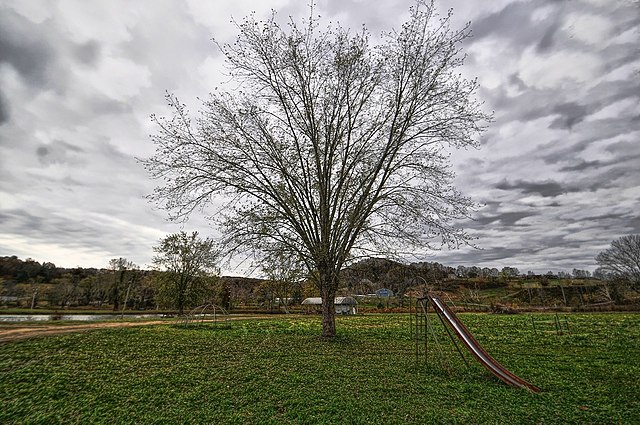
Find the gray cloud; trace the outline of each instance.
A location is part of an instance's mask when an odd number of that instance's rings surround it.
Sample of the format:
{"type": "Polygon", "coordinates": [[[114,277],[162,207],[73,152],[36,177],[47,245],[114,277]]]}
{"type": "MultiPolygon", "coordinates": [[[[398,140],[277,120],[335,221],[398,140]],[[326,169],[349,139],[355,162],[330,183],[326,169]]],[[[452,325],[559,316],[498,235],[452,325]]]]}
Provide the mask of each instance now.
{"type": "Polygon", "coordinates": [[[541,255],[545,255],[549,251],[556,248],[567,249],[578,249],[582,247],[582,241],[570,240],[566,237],[570,235],[571,231],[563,229],[556,233],[552,232],[545,234],[544,233],[531,237],[532,245],[530,249],[523,251],[526,253],[532,253],[541,255]]]}
{"type": "MultiPolygon", "coordinates": [[[[98,267],[107,263],[108,259],[121,256],[126,257],[144,266],[145,258],[141,253],[149,249],[149,242],[139,234],[131,233],[123,237],[109,237],[123,230],[118,228],[118,222],[110,222],[107,216],[90,215],[81,217],[56,211],[49,211],[45,214],[38,208],[34,209],[13,209],[0,211],[0,222],[17,234],[38,243],[50,243],[50,235],[55,235],[55,244],[70,252],[81,254],[99,255],[104,257],[104,262],[93,266],[98,267]]],[[[78,265],[68,261],[60,265],[78,265]]],[[[6,248],[0,245],[0,250],[5,252],[6,248]]]]}
{"type": "Polygon", "coordinates": [[[600,160],[585,161],[585,160],[570,161],[571,165],[563,166],[558,170],[568,172],[576,171],[581,172],[592,170],[596,171],[603,168],[613,166],[617,168],[633,172],[633,166],[640,161],[640,148],[636,147],[639,144],[628,141],[623,141],[607,146],[605,150],[614,154],[613,158],[606,161],[600,160]]]}
{"type": "Polygon", "coordinates": [[[512,183],[508,182],[506,179],[495,186],[496,188],[509,191],[514,189],[526,194],[538,194],[544,197],[555,197],[571,191],[575,191],[575,190],[557,182],[549,180],[542,182],[533,182],[518,180],[512,183]]]}
{"type": "Polygon", "coordinates": [[[53,48],[47,43],[47,38],[41,36],[42,31],[34,24],[8,9],[0,8],[0,63],[5,63],[10,65],[24,78],[34,85],[44,85],[49,79],[48,74],[50,65],[54,60],[53,48]]]}
{"type": "Polygon", "coordinates": [[[64,91],[68,83],[69,73],[65,68],[71,63],[78,63],[89,66],[95,65],[100,57],[101,49],[100,41],[92,40],[81,43],[77,43],[69,39],[65,28],[60,28],[51,20],[35,23],[6,7],[0,7],[0,64],[6,64],[10,66],[31,86],[38,89],[45,88],[53,88],[59,92],[64,91]]]}
{"type": "MultiPolygon", "coordinates": [[[[511,75],[508,79],[509,83],[523,92],[517,96],[509,96],[504,87],[498,87],[493,90],[485,90],[484,94],[491,99],[491,103],[500,113],[499,119],[504,122],[511,120],[525,122],[548,116],[557,116],[548,127],[554,129],[571,129],[582,122],[589,116],[609,105],[628,99],[640,99],[640,81],[629,80],[604,81],[591,88],[584,95],[580,95],[580,101],[570,100],[577,98],[579,93],[566,92],[560,93],[550,89],[544,90],[527,87],[517,75],[511,75]]],[[[625,128],[630,123],[624,118],[625,128]]]]}
{"type": "Polygon", "coordinates": [[[498,12],[493,13],[473,22],[472,31],[474,41],[490,36],[498,36],[508,34],[511,41],[515,39],[526,40],[527,45],[532,42],[531,38],[523,35],[521,35],[530,24],[530,17],[534,7],[527,3],[524,4],[514,3],[506,6],[498,12]]]}
{"type": "Polygon", "coordinates": [[[60,238],[69,238],[69,240],[77,239],[79,235],[83,235],[87,232],[93,232],[96,237],[98,234],[97,229],[90,229],[81,222],[75,222],[65,219],[58,215],[51,215],[48,217],[43,217],[38,214],[34,214],[31,210],[25,209],[12,209],[0,212],[0,221],[9,225],[17,232],[22,235],[31,235],[56,233],[60,238]]]}
{"type": "Polygon", "coordinates": [[[637,142],[629,140],[623,140],[606,146],[604,150],[613,154],[606,160],[590,160],[592,161],[566,159],[562,160],[568,165],[560,167],[558,171],[569,173],[573,188],[585,191],[595,191],[608,188],[626,188],[638,186],[638,178],[637,165],[640,161],[640,147],[637,142]]]}
{"type": "Polygon", "coordinates": [[[110,99],[106,98],[93,98],[88,101],[88,109],[93,113],[97,115],[113,115],[130,114],[134,113],[134,111],[131,104],[110,99]]]}
{"type": "Polygon", "coordinates": [[[513,258],[523,254],[523,249],[517,248],[511,248],[495,246],[492,246],[491,249],[482,249],[470,252],[463,256],[453,254],[454,258],[458,256],[458,262],[462,263],[481,264],[495,264],[495,262],[506,258],[513,258]]]}
{"type": "Polygon", "coordinates": [[[600,40],[596,46],[574,35],[567,21],[580,14],[585,20],[591,16],[603,18],[612,38],[627,31],[639,33],[637,8],[630,3],[618,2],[599,7],[573,1],[557,4],[545,20],[533,22],[534,10],[545,5],[540,2],[519,2],[510,4],[498,11],[472,21],[473,43],[485,47],[480,41],[490,37],[500,51],[491,70],[499,70],[504,64],[509,74],[493,74],[493,89],[483,88],[480,94],[496,112],[496,121],[485,136],[479,160],[467,160],[458,168],[459,180],[470,195],[493,201],[481,210],[476,221],[464,225],[479,238],[477,242],[485,251],[448,252],[437,255],[444,262],[458,262],[468,265],[511,265],[535,269],[547,267],[551,269],[591,268],[599,246],[605,245],[614,238],[635,231],[638,223],[637,200],[632,193],[640,194],[637,166],[640,146],[637,142],[639,127],[633,108],[640,100],[640,79],[627,76],[630,63],[638,60],[638,43],[600,40]],[[525,66],[536,66],[535,62],[523,63],[523,51],[539,53],[541,60],[575,54],[593,63],[592,76],[588,81],[574,82],[570,78],[552,86],[535,84],[525,66]],[[538,123],[539,131],[521,132],[534,122],[538,123]],[[626,102],[632,108],[621,109],[626,102]],[[514,63],[521,67],[514,71],[514,63]]]}
{"type": "Polygon", "coordinates": [[[630,216],[627,221],[626,226],[628,230],[627,234],[640,234],[640,216],[630,216]]]}
{"type": "Polygon", "coordinates": [[[517,73],[514,73],[509,76],[508,82],[517,89],[520,90],[524,90],[528,89],[528,87],[523,81],[517,73]]]}
{"type": "MultiPolygon", "coordinates": [[[[633,140],[621,140],[614,143],[609,144],[605,149],[606,151],[616,155],[617,159],[622,160],[635,160],[640,154],[640,144],[637,139],[633,140]]],[[[640,126],[638,126],[637,129],[640,130],[640,126]]]]}
{"type": "Polygon", "coordinates": [[[520,220],[537,215],[536,213],[528,211],[518,211],[514,212],[507,212],[490,215],[482,215],[475,220],[479,225],[484,226],[491,224],[499,224],[502,226],[508,227],[516,225],[520,220]]]}
{"type": "MultiPolygon", "coordinates": [[[[354,29],[359,29],[362,24],[366,24],[367,29],[374,35],[377,36],[383,31],[387,32],[392,29],[389,26],[389,12],[395,16],[400,16],[407,13],[411,2],[396,1],[394,2],[389,0],[386,13],[380,13],[379,9],[375,7],[366,7],[362,2],[351,0],[342,0],[340,1],[332,1],[326,2],[326,10],[328,17],[334,20],[338,19],[341,25],[347,27],[354,29]]],[[[446,11],[440,7],[439,12],[442,13],[446,11]]]]}
{"type": "Polygon", "coordinates": [[[564,219],[571,223],[582,222],[587,222],[591,221],[595,224],[598,224],[604,221],[617,221],[621,219],[627,219],[629,214],[612,212],[608,212],[603,214],[577,218],[575,217],[567,217],[564,219]]]}
{"type": "Polygon", "coordinates": [[[79,159],[76,154],[84,152],[81,148],[60,140],[54,140],[52,143],[40,145],[36,150],[36,154],[41,164],[46,165],[70,163],[77,163],[79,159]]]}
{"type": "Polygon", "coordinates": [[[579,183],[591,191],[595,191],[604,188],[617,188],[634,187],[630,185],[637,184],[637,171],[626,167],[613,167],[600,174],[592,176],[586,177],[579,183]]]}
{"type": "Polygon", "coordinates": [[[597,169],[602,167],[606,165],[606,164],[599,160],[589,161],[580,160],[578,161],[574,161],[572,165],[565,166],[559,169],[562,171],[584,171],[592,169],[597,169]]]}
{"type": "Polygon", "coordinates": [[[609,72],[628,64],[637,60],[640,49],[636,43],[623,43],[625,44],[620,44],[609,46],[602,52],[604,61],[603,64],[604,69],[609,72]]]}
{"type": "Polygon", "coordinates": [[[519,49],[528,46],[534,46],[538,53],[548,52],[558,44],[558,30],[562,23],[563,12],[565,5],[561,2],[550,2],[554,9],[544,21],[533,21],[533,14],[542,4],[536,1],[523,1],[508,4],[500,10],[485,16],[472,22],[472,32],[473,36],[471,43],[487,37],[494,37],[519,49]]]}
{"type": "Polygon", "coordinates": [[[16,209],[14,210],[6,210],[0,211],[0,221],[3,225],[8,226],[20,234],[24,234],[26,232],[41,232],[43,227],[41,218],[30,214],[27,210],[22,210],[16,209]]]}
{"type": "Polygon", "coordinates": [[[10,112],[9,105],[2,91],[0,89],[0,125],[1,125],[9,121],[10,117],[10,112]]]}
{"type": "MultiPolygon", "coordinates": [[[[635,131],[640,131],[639,124],[626,117],[615,117],[583,124],[581,131],[578,135],[574,137],[575,142],[569,143],[565,140],[559,139],[555,139],[542,146],[537,156],[547,164],[556,164],[569,161],[574,161],[586,152],[585,151],[596,142],[617,138],[635,131]]],[[[626,163],[628,156],[633,156],[638,153],[635,147],[636,143],[630,141],[625,142],[629,148],[618,155],[618,160],[626,163]]],[[[588,161],[593,161],[590,157],[588,161]]]]}
{"type": "Polygon", "coordinates": [[[79,45],[75,47],[75,57],[81,62],[87,65],[91,65],[95,64],[99,57],[101,48],[100,43],[95,40],[92,40],[85,43],[79,45]]]}
{"type": "Polygon", "coordinates": [[[543,36],[538,43],[536,47],[536,50],[541,53],[545,52],[550,50],[554,43],[554,36],[559,28],[561,23],[557,22],[553,22],[546,30],[543,36]]]}
{"type": "Polygon", "coordinates": [[[589,113],[587,108],[574,102],[568,102],[555,105],[550,112],[561,115],[557,119],[552,122],[549,128],[560,129],[571,129],[576,124],[584,120],[584,119],[589,113]]]}

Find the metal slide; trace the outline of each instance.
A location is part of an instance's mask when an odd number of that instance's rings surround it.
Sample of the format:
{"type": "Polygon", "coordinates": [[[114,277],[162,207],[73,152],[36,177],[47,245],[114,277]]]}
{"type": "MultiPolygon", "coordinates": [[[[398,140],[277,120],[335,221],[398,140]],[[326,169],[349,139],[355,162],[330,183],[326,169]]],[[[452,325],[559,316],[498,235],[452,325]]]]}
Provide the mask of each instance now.
{"type": "Polygon", "coordinates": [[[466,347],[481,364],[481,365],[498,378],[509,385],[526,389],[536,393],[541,391],[539,388],[523,380],[506,369],[488,354],[472,335],[451,309],[443,302],[439,298],[432,295],[427,295],[427,297],[434,307],[437,314],[449,324],[466,347]]]}

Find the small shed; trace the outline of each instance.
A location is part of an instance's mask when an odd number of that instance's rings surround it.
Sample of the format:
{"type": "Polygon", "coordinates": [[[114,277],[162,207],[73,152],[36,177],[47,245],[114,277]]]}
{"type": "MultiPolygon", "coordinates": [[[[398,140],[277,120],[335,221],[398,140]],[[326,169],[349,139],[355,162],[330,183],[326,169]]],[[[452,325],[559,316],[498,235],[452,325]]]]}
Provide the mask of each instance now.
{"type": "MultiPolygon", "coordinates": [[[[356,307],[357,303],[355,299],[351,297],[336,297],[334,300],[334,306],[336,314],[343,314],[345,315],[356,314],[356,307]]],[[[320,309],[322,304],[322,299],[319,297],[311,297],[303,300],[302,303],[303,308],[307,311],[316,311],[320,309]]]]}

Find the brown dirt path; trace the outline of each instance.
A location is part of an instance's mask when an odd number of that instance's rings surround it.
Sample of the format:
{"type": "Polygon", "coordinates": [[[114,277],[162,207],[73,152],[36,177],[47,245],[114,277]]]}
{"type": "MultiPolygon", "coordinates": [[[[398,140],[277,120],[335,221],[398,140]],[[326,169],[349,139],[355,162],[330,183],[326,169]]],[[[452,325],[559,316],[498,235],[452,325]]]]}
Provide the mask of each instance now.
{"type": "Polygon", "coordinates": [[[124,327],[152,325],[155,324],[167,324],[170,322],[164,321],[145,321],[143,322],[112,322],[88,323],[75,325],[42,325],[18,326],[4,329],[0,329],[0,343],[4,343],[16,341],[34,337],[55,335],[68,333],[89,331],[95,329],[102,329],[124,327]]]}
{"type": "MultiPolygon", "coordinates": [[[[151,321],[111,322],[83,323],[84,324],[69,324],[17,325],[4,328],[0,328],[0,343],[7,343],[35,337],[47,336],[71,333],[85,332],[90,330],[127,327],[142,326],[165,324],[175,324],[175,321],[149,320],[151,321]]],[[[245,316],[231,317],[227,320],[239,320],[265,318],[270,316],[245,316]]],[[[205,322],[213,322],[208,320],[205,322]]]]}

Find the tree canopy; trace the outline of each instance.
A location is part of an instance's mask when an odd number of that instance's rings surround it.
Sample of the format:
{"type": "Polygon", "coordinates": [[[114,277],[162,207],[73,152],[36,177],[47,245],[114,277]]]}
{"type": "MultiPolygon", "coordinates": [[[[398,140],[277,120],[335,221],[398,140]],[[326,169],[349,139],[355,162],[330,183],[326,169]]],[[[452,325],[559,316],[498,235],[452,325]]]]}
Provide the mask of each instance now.
{"type": "Polygon", "coordinates": [[[640,234],[622,236],[612,242],[610,248],[599,253],[595,258],[600,267],[599,273],[603,271],[611,275],[616,278],[621,279],[627,282],[635,289],[640,289],[640,234]]]}
{"type": "Polygon", "coordinates": [[[161,269],[165,269],[167,272],[158,277],[161,281],[158,290],[158,297],[167,304],[178,309],[182,315],[186,306],[200,301],[211,276],[215,275],[218,256],[218,252],[214,241],[209,238],[203,239],[198,236],[198,232],[190,233],[180,232],[161,239],[159,245],[152,248],[156,254],[153,258],[154,265],[161,269]]]}
{"type": "Polygon", "coordinates": [[[227,59],[228,70],[242,90],[214,92],[204,103],[200,114],[195,120],[173,94],[166,97],[175,114],[169,119],[153,117],[159,129],[153,137],[157,153],[144,162],[152,177],[164,180],[151,197],[171,211],[173,218],[183,217],[223,196],[229,201],[213,216],[232,252],[247,249],[264,257],[285,252],[300,260],[315,279],[323,299],[323,336],[335,335],[333,304],[340,270],[350,259],[371,252],[393,254],[419,248],[456,247],[470,238],[454,221],[467,216],[475,205],[452,185],[453,174],[449,162],[450,148],[477,147],[476,137],[490,118],[474,98],[478,82],[465,79],[457,71],[464,61],[459,44],[470,35],[468,26],[456,31],[450,28],[450,15],[438,16],[432,3],[418,1],[410,11],[410,18],[400,29],[384,34],[381,44],[372,45],[368,31],[352,32],[337,25],[321,29],[318,18],[312,17],[298,25],[293,19],[285,29],[274,18],[260,23],[250,16],[238,24],[239,35],[235,43],[218,45],[227,59]]]}

